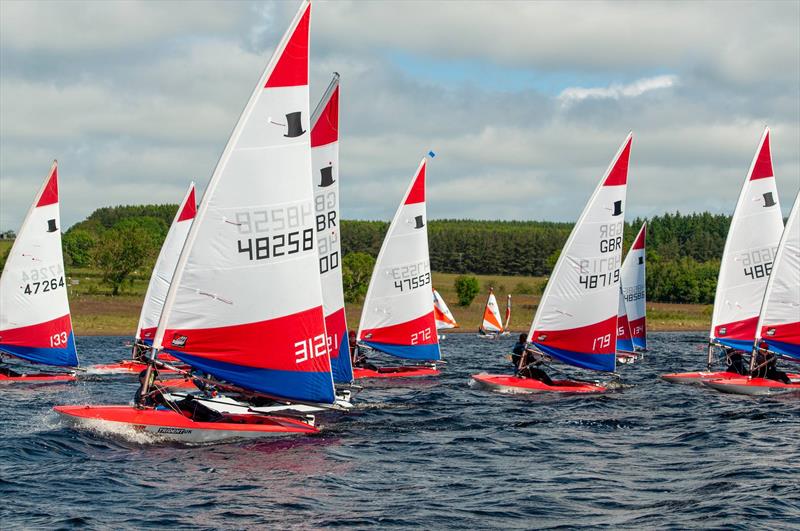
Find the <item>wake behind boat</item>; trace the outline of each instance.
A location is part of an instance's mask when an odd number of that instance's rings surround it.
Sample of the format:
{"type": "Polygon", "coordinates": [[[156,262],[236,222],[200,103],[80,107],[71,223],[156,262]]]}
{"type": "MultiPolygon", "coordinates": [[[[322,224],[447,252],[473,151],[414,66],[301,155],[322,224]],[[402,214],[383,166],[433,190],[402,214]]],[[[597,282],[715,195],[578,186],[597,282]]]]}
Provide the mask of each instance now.
{"type": "MultiPolygon", "coordinates": [[[[54,161],[41,188],[25,218],[8,256],[0,280],[0,363],[5,355],[32,363],[61,367],[76,367],[78,363],[67,292],[61,240],[58,177],[58,163],[54,161]]],[[[73,373],[28,373],[29,367],[0,366],[0,384],[32,384],[63,383],[76,380],[73,373]]]]}
{"type": "Polygon", "coordinates": [[[573,229],[559,257],[536,312],[528,335],[520,338],[520,360],[515,367],[515,375],[472,375],[473,381],[490,389],[506,392],[525,393],[539,392],[588,393],[604,392],[608,386],[589,384],[575,380],[551,380],[536,365],[551,358],[569,365],[592,370],[614,372],[616,367],[617,316],[620,302],[620,270],[624,209],[632,134],[629,134],[600,181],[573,229]]]}

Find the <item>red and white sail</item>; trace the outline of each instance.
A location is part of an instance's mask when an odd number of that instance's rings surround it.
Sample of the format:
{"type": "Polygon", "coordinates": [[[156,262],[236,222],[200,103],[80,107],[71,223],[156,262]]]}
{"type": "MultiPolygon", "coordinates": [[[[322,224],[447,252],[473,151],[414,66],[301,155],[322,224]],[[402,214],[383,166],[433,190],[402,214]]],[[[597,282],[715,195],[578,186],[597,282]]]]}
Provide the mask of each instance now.
{"type": "Polygon", "coordinates": [[[640,229],[623,263],[621,270],[621,279],[622,291],[627,319],[629,323],[632,342],[635,349],[647,350],[646,307],[646,262],[645,257],[646,235],[646,221],[640,229]]]}
{"type": "Polygon", "coordinates": [[[437,330],[450,329],[455,328],[459,326],[449,308],[437,290],[433,289],[434,314],[437,330]]]}
{"type": "Polygon", "coordinates": [[[547,285],[530,329],[528,340],[543,352],[565,363],[594,370],[614,371],[616,360],[617,315],[619,302],[621,254],[627,179],[632,137],[629,133],[594,192],[566,242],[547,285]]]}
{"type": "Polygon", "coordinates": [[[313,114],[311,120],[312,184],[314,191],[315,225],[319,257],[319,270],[321,278],[327,337],[334,382],[347,383],[354,381],[349,349],[341,269],[341,240],[339,206],[339,74],[336,73],[313,114]]]}
{"type": "Polygon", "coordinates": [[[431,275],[428,244],[425,194],[426,160],[423,158],[389,227],[374,268],[362,312],[357,340],[375,349],[400,358],[424,360],[441,360],[433,308],[430,297],[431,275]]]}
{"type": "Polygon", "coordinates": [[[157,328],[167,294],[183,247],[196,214],[196,198],[194,181],[192,182],[180,204],[163,244],[151,275],[135,336],[135,340],[151,344],[157,328]]]}
{"type": "Polygon", "coordinates": [[[485,307],[481,327],[480,327],[484,332],[493,333],[503,332],[502,319],[496,298],[492,288],[490,288],[490,292],[485,307]]]}
{"type": "Polygon", "coordinates": [[[191,366],[243,388],[292,400],[334,403],[334,391],[326,336],[315,229],[314,196],[309,176],[311,171],[308,71],[310,1],[304,0],[253,92],[214,170],[181,254],[154,340],[155,349],[163,348],[191,366]]]}
{"type": "Polygon", "coordinates": [[[742,188],[731,222],[720,266],[710,334],[710,341],[749,352],[755,338],[757,321],[765,289],[783,229],[783,223],[774,174],[770,146],[770,133],[768,127],[764,132],[742,188]]]}
{"type": "Polygon", "coordinates": [[[800,194],[798,192],[776,253],[771,274],[765,292],[757,328],[758,332],[754,346],[758,348],[762,342],[766,342],[768,350],[800,361],[800,194]]]}
{"type": "Polygon", "coordinates": [[[0,280],[0,351],[32,362],[58,366],[77,366],[78,362],[69,307],[62,251],[57,162],[55,160],[46,178],[23,222],[6,261],[0,280]]]}
{"type": "Polygon", "coordinates": [[[634,352],[634,347],[629,319],[627,314],[625,300],[621,289],[620,291],[619,296],[619,301],[617,317],[617,324],[616,347],[617,352],[634,352]]]}

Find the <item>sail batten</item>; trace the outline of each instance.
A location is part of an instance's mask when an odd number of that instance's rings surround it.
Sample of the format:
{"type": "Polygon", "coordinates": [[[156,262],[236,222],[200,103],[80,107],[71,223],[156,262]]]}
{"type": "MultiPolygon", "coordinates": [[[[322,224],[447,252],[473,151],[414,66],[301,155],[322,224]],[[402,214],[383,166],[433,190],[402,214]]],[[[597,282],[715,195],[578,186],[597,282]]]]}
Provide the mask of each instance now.
{"type": "Polygon", "coordinates": [[[308,76],[308,47],[311,5],[304,0],[269,62],[238,121],[212,175],[178,261],[154,339],[154,348],[167,351],[195,368],[249,390],[300,401],[333,403],[335,397],[326,336],[316,237],[313,194],[310,180],[311,164],[308,76]]]}
{"type": "Polygon", "coordinates": [[[723,253],[719,272],[710,332],[710,341],[749,352],[755,338],[759,311],[779,240],[783,231],[783,223],[773,169],[770,147],[770,132],[767,127],[762,136],[741,190],[731,222],[723,253]]]}
{"type": "Polygon", "coordinates": [[[78,365],[78,360],[68,300],[66,280],[62,252],[58,181],[58,163],[54,161],[24,220],[10,251],[0,278],[0,351],[35,363],[69,367],[78,365]]]}
{"type": "Polygon", "coordinates": [[[564,246],[546,287],[530,328],[527,340],[541,351],[565,363],[584,368],[602,371],[614,371],[616,366],[617,315],[619,308],[621,253],[626,191],[632,134],[628,134],[593,193],[564,246]]]}

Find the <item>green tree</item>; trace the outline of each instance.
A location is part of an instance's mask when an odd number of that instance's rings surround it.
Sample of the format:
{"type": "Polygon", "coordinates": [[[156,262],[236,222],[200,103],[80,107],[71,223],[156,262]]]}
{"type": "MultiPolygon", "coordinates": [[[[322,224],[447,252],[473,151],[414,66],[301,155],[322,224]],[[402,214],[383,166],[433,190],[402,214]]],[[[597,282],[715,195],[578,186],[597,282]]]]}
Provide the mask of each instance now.
{"type": "Polygon", "coordinates": [[[5,249],[5,251],[0,252],[0,271],[2,271],[4,267],[9,255],[10,255],[11,247],[10,245],[9,247],[5,249]]]}
{"type": "Polygon", "coordinates": [[[344,257],[342,264],[342,269],[343,285],[345,301],[349,303],[361,302],[366,294],[371,276],[375,263],[375,259],[369,254],[362,252],[351,252],[344,257]]]}
{"type": "Polygon", "coordinates": [[[84,229],[73,229],[64,234],[62,240],[62,246],[67,264],[76,267],[87,267],[91,265],[92,255],[93,250],[97,242],[97,238],[89,231],[84,229]]]}
{"type": "Polygon", "coordinates": [[[480,291],[480,286],[477,277],[462,275],[455,279],[454,285],[458,298],[458,304],[461,306],[469,306],[480,291]]]}
{"type": "Polygon", "coordinates": [[[161,241],[159,232],[154,230],[150,223],[143,223],[134,218],[122,220],[103,233],[94,249],[93,258],[94,264],[100,269],[104,282],[111,286],[113,296],[118,295],[120,287],[127,278],[139,268],[150,262],[157,252],[161,241]]]}

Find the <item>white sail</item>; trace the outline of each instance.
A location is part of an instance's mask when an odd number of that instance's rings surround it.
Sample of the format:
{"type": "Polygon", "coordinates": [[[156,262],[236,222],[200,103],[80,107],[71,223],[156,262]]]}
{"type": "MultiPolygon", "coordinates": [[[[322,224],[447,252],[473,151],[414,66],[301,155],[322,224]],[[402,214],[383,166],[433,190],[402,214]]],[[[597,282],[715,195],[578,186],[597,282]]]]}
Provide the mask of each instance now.
{"type": "Polygon", "coordinates": [[[783,222],[774,175],[770,147],[770,132],[767,127],[764,132],[742,188],[731,222],[721,262],[717,285],[710,335],[710,341],[749,351],[753,344],[760,307],[783,227],[783,222]]]}
{"type": "Polygon", "coordinates": [[[486,304],[482,321],[481,328],[484,332],[503,332],[502,318],[500,314],[498,304],[492,287],[490,291],[486,304]]]}
{"type": "Polygon", "coordinates": [[[341,242],[339,204],[339,75],[335,73],[333,79],[314,112],[311,121],[312,185],[314,190],[315,225],[319,256],[319,267],[322,285],[323,301],[328,345],[334,381],[340,383],[351,383],[353,379],[346,320],[341,267],[341,242]]]}
{"type": "Polygon", "coordinates": [[[60,366],[77,366],[78,362],[68,300],[62,251],[57,162],[55,160],[44,182],[25,218],[6,261],[0,280],[0,351],[32,362],[60,366]]]}
{"type": "Polygon", "coordinates": [[[195,185],[193,181],[180,204],[160,251],[152,272],[142,308],[135,338],[149,344],[154,337],[173,275],[183,246],[196,213],[195,185]]]}
{"type": "Polygon", "coordinates": [[[435,316],[437,330],[451,329],[459,326],[449,308],[437,290],[433,289],[434,312],[435,316]]]}
{"type": "Polygon", "coordinates": [[[621,278],[622,292],[633,345],[637,349],[646,350],[647,346],[646,309],[646,262],[645,258],[646,230],[647,225],[645,221],[640,229],[623,263],[621,270],[621,278]]]}
{"type": "Polygon", "coordinates": [[[357,339],[370,347],[400,358],[435,361],[441,358],[430,295],[431,275],[427,233],[426,196],[425,192],[426,160],[423,158],[389,227],[375,265],[362,311],[357,339]]]}
{"type": "Polygon", "coordinates": [[[209,182],[181,254],[154,340],[155,349],[164,348],[187,364],[240,387],[291,400],[333,403],[335,398],[327,345],[316,239],[311,170],[308,73],[310,1],[304,0],[253,92],[225,148],[209,182]]]}
{"type": "Polygon", "coordinates": [[[531,326],[528,338],[538,349],[565,363],[594,370],[614,371],[616,361],[616,326],[619,301],[621,253],[628,167],[632,135],[628,135],[588,202],[571,233],[559,257],[541,300],[531,326]]]}
{"type": "Polygon", "coordinates": [[[758,348],[762,342],[766,343],[766,348],[771,351],[800,361],[800,194],[798,192],[776,253],[761,309],[754,348],[758,348]]]}

